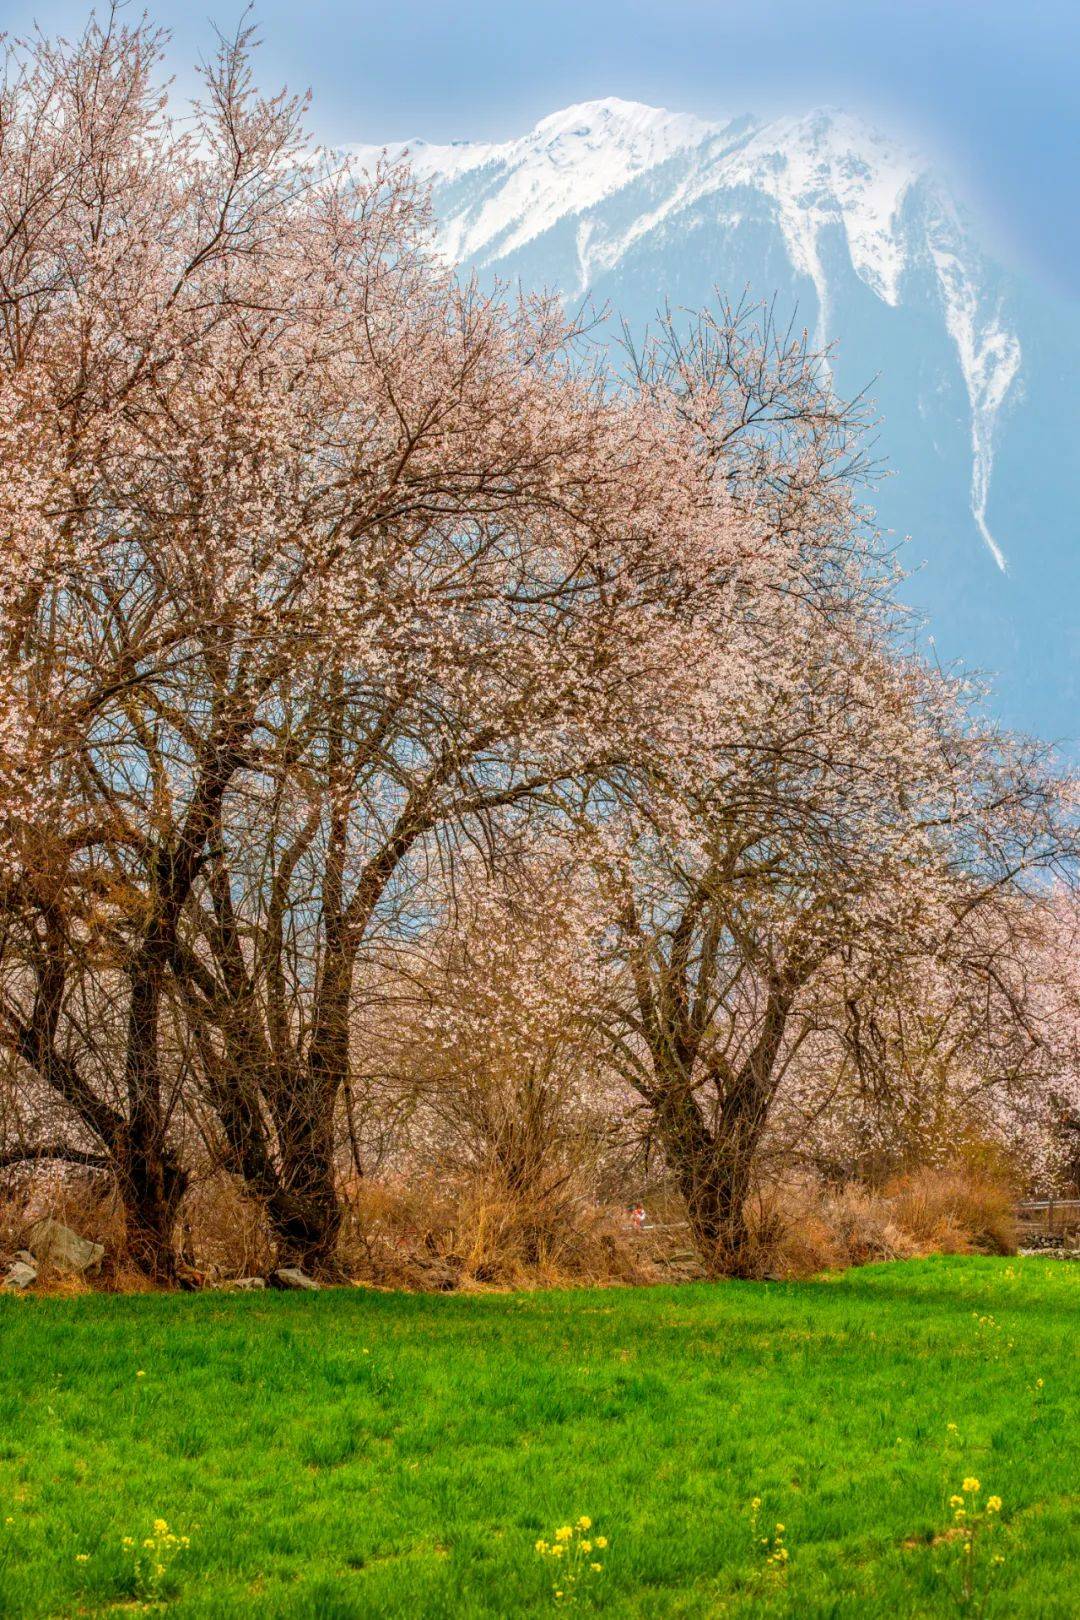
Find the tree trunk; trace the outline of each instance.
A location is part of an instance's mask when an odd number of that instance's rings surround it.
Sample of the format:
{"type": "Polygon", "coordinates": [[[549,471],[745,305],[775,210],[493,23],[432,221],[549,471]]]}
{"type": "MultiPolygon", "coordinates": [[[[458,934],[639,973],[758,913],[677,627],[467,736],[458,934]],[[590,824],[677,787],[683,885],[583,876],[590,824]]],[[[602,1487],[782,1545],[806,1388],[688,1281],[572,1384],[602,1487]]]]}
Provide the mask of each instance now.
{"type": "Polygon", "coordinates": [[[126,1064],[128,1119],[115,1148],[119,1188],[125,1212],[128,1250],[136,1266],[155,1281],[168,1282],[175,1277],[175,1257],[172,1240],[180,1202],[189,1179],[167,1144],[158,1048],[161,1001],[164,987],[164,954],[157,939],[152,937],[131,969],[126,1064]]]}
{"type": "Polygon", "coordinates": [[[685,1205],[694,1242],[710,1274],[745,1275],[751,1269],[750,1238],[746,1220],[746,1205],[751,1185],[753,1153],[744,1135],[731,1127],[732,1122],[722,1116],[716,1132],[710,1128],[693,1093],[683,1085],[668,1093],[657,1113],[658,1131],[685,1205]]]}
{"type": "Polygon", "coordinates": [[[746,1216],[757,1152],[766,1124],[773,1091],[772,1078],[794,992],[790,983],[778,982],[771,988],[759,1037],[737,1074],[713,1078],[719,1085],[721,1104],[715,1126],[709,1126],[686,1073],[668,1060],[657,1065],[656,1123],[668,1160],[678,1182],[696,1245],[710,1272],[732,1276],[755,1275],[756,1259],[746,1216]]]}
{"type": "MultiPolygon", "coordinates": [[[[267,1202],[268,1214],[284,1261],[316,1273],[332,1268],[341,1225],[341,1208],[337,1192],[334,1156],[331,1102],[329,1120],[307,1115],[302,1122],[294,1117],[283,1155],[280,1191],[267,1202]]],[[[316,1100],[316,1116],[324,1099],[316,1100]]]]}
{"type": "Polygon", "coordinates": [[[156,1139],[142,1141],[129,1139],[128,1146],[117,1155],[117,1178],[125,1215],[127,1251],[139,1271],[156,1282],[170,1285],[175,1279],[176,1271],[174,1236],[180,1203],[188,1184],[188,1172],[181,1167],[173,1153],[156,1139]]]}

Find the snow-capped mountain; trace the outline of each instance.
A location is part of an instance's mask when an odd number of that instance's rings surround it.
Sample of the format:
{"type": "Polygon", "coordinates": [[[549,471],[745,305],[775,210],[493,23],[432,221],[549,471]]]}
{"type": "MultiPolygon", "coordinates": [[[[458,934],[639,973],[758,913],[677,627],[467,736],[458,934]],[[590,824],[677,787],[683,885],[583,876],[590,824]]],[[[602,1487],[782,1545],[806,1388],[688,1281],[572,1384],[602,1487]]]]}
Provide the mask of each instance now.
{"type": "MultiPolygon", "coordinates": [[[[928,612],[942,654],[998,673],[996,706],[1008,719],[1058,737],[1078,734],[1080,549],[1073,491],[1080,471],[1074,382],[1080,353],[1080,318],[1005,272],[980,246],[979,231],[923,157],[844,112],[829,108],[766,122],[748,116],[717,123],[613,98],[576,105],[543,119],[527,135],[501,143],[408,144],[414,169],[432,188],[442,250],[457,263],[529,285],[554,288],[573,304],[588,296],[640,329],[664,303],[692,310],[722,293],[772,298],[822,340],[837,343],[834,371],[840,389],[853,392],[869,384],[884,418],[879,445],[895,473],[876,498],[879,517],[901,536],[912,535],[908,567],[925,560],[909,592],[928,612]]],[[[355,148],[362,162],[372,162],[379,148],[355,148]]]]}

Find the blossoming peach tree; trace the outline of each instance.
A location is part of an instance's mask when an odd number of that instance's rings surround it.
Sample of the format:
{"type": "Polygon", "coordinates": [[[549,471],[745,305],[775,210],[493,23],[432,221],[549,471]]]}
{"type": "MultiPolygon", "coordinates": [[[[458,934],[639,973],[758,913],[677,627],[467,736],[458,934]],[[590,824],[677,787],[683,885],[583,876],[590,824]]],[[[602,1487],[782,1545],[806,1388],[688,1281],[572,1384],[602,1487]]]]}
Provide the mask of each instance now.
{"type": "Polygon", "coordinates": [[[177,121],[160,82],[161,34],[113,15],[72,45],[43,38],[10,49],[0,100],[0,1014],[4,1102],[0,1162],[73,1161],[114,1179],[134,1261],[154,1278],[174,1275],[174,1232],[195,1157],[209,1153],[262,1205],[282,1254],[312,1267],[331,1263],[341,1222],[340,1177],[352,1084],[386,998],[413,1005],[409,1083],[434,1099],[469,1096],[469,1044],[519,1127],[525,1070],[557,1053],[558,1085],[541,1087],[542,1113],[605,1070],[648,1111],[705,1252],[737,1266],[757,1152],[784,1099],[815,1096],[825,1051],[851,1097],[868,1088],[874,1040],[930,963],[937,979],[969,985],[964,1040],[973,1092],[999,1080],[985,1053],[1008,1048],[1012,1092],[1036,1082],[1028,1007],[1037,980],[1043,1027],[1065,1021],[1065,994],[1015,968],[1043,873],[1069,878],[1073,809],[1037,750],[992,734],[953,685],[903,653],[890,569],[854,497],[866,464],[863,407],[836,401],[819,355],[744,309],[666,325],[627,370],[594,356],[556,304],[463,283],[433,255],[427,203],[402,164],[358,172],[307,142],[304,100],[255,89],[249,33],[219,44],[191,117],[177,121]],[[994,1042],[976,1040],[980,987],[991,987],[994,1042]]]}

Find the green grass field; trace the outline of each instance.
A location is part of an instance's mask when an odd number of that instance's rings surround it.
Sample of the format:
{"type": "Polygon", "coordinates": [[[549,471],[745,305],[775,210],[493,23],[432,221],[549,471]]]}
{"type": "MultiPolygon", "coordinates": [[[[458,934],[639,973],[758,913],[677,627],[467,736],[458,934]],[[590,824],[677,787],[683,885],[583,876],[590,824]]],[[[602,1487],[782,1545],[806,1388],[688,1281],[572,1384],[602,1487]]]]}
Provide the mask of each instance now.
{"type": "Polygon", "coordinates": [[[810,1283],[443,1297],[342,1290],[306,1295],[0,1299],[0,1615],[67,1615],[128,1611],[153,1598],[178,1616],[507,1616],[565,1607],[641,1616],[1080,1616],[1080,1267],[1040,1260],[939,1259],[858,1270],[810,1283]],[[976,1597],[965,1608],[956,1601],[963,1553],[947,1500],[969,1475],[1004,1502],[997,1529],[974,1549],[976,1597]],[[564,1599],[566,1561],[537,1555],[535,1542],[584,1514],[608,1545],[564,1599]],[[138,1581],[135,1564],[156,1517],[190,1540],[160,1580],[138,1581]],[[750,1503],[760,1497],[759,1536],[782,1522],[787,1565],[772,1562],[750,1529],[750,1503]]]}

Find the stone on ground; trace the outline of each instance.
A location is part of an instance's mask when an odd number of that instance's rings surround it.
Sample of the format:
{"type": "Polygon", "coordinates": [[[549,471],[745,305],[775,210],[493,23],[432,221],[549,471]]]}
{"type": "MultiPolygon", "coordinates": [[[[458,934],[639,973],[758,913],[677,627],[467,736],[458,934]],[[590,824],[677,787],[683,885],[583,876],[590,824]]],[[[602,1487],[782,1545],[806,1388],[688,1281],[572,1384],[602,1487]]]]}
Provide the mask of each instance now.
{"type": "Polygon", "coordinates": [[[297,1267],[283,1267],[272,1272],[269,1280],[272,1287],[288,1290],[319,1290],[320,1284],[297,1267]]]}
{"type": "Polygon", "coordinates": [[[36,1264],[46,1263],[58,1271],[79,1274],[97,1270],[106,1252],[103,1245],[89,1241],[59,1221],[47,1216],[35,1222],[29,1231],[27,1243],[36,1264]]]}
{"type": "Polygon", "coordinates": [[[24,1289],[32,1285],[37,1279],[38,1273],[36,1267],[20,1259],[14,1262],[0,1283],[0,1289],[7,1291],[16,1291],[24,1289]]]}

